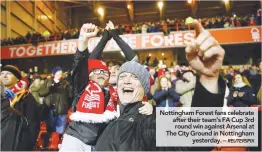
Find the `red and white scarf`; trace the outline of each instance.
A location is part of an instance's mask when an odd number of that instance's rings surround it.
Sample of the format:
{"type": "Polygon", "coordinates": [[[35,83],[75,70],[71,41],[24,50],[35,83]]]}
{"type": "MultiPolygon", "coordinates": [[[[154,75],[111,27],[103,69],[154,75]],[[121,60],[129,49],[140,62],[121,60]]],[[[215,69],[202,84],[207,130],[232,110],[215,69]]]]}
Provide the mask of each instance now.
{"type": "Polygon", "coordinates": [[[116,109],[114,105],[114,100],[111,96],[105,109],[104,111],[105,103],[105,99],[104,94],[102,90],[98,84],[92,81],[89,81],[89,83],[85,90],[80,97],[78,102],[76,106],[76,112],[73,113],[70,117],[70,119],[74,121],[78,121],[90,123],[99,123],[108,122],[108,121],[113,119],[117,117],[116,109]]]}
{"type": "Polygon", "coordinates": [[[23,80],[21,80],[18,82],[13,86],[9,88],[9,89],[15,93],[15,94],[22,90],[22,89],[26,89],[27,85],[27,83],[23,80]]]}

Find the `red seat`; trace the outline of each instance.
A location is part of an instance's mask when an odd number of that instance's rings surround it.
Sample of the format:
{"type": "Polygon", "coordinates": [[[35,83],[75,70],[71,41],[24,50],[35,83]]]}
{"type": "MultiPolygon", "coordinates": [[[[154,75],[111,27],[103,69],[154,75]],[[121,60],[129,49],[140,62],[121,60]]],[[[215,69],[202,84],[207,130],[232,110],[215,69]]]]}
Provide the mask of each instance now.
{"type": "Polygon", "coordinates": [[[217,151],[239,151],[237,152],[242,151],[247,151],[247,148],[243,147],[217,147],[213,149],[212,152],[217,151]]]}
{"type": "Polygon", "coordinates": [[[36,149],[42,149],[44,146],[44,142],[42,138],[42,135],[47,132],[46,127],[46,123],[45,122],[41,122],[40,126],[40,130],[38,135],[37,142],[36,147],[37,145],[36,149]]]}
{"type": "Polygon", "coordinates": [[[58,145],[60,141],[60,134],[56,132],[52,132],[50,137],[49,140],[49,144],[48,149],[51,150],[58,150],[58,145]]]}

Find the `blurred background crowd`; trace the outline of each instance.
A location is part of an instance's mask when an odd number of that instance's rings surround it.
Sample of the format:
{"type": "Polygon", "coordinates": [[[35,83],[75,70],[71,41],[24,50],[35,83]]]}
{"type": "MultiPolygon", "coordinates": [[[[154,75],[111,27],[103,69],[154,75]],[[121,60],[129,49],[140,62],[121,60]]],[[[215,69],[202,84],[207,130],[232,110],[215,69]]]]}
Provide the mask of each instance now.
{"type": "MultiPolygon", "coordinates": [[[[146,33],[163,32],[166,36],[172,31],[183,31],[193,29],[189,25],[185,25],[185,20],[181,19],[167,19],[162,21],[152,22],[154,21],[149,22],[145,22],[129,24],[117,25],[115,26],[120,34],[140,34],[146,33]]],[[[48,31],[41,33],[33,33],[27,32],[26,36],[12,37],[14,38],[1,39],[1,46],[15,45],[32,43],[33,45],[37,45],[38,43],[52,41],[56,41],[73,39],[77,39],[79,35],[79,31],[79,28],[70,29],[57,33],[51,33],[48,31]]],[[[199,20],[206,29],[223,28],[230,28],[250,26],[256,26],[261,25],[261,9],[259,9],[256,14],[248,14],[245,16],[236,16],[236,14],[232,14],[232,16],[218,16],[210,18],[200,18],[199,20]]],[[[99,27],[99,31],[98,36],[100,36],[103,31],[103,28],[99,27]]]]}

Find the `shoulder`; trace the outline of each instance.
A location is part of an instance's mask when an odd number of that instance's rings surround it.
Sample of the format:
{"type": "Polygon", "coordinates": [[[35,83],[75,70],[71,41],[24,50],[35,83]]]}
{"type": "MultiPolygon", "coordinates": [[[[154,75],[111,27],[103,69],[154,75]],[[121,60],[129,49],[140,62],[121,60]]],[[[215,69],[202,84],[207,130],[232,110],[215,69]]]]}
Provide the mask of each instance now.
{"type": "Polygon", "coordinates": [[[149,115],[145,115],[141,116],[143,117],[141,121],[141,124],[144,129],[148,129],[153,127],[154,129],[156,122],[156,114],[154,111],[153,114],[149,115]]]}

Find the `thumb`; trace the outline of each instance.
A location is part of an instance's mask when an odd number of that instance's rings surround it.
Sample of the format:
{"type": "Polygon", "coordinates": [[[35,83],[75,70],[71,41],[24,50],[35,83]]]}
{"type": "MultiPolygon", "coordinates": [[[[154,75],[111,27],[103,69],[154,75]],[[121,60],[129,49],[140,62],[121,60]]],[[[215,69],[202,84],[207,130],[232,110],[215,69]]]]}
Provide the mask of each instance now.
{"type": "Polygon", "coordinates": [[[147,103],[143,101],[142,104],[146,104],[147,103]]]}
{"type": "Polygon", "coordinates": [[[193,23],[193,27],[194,27],[196,33],[196,37],[198,37],[198,35],[204,31],[204,29],[202,25],[198,20],[194,19],[193,23]]]}

